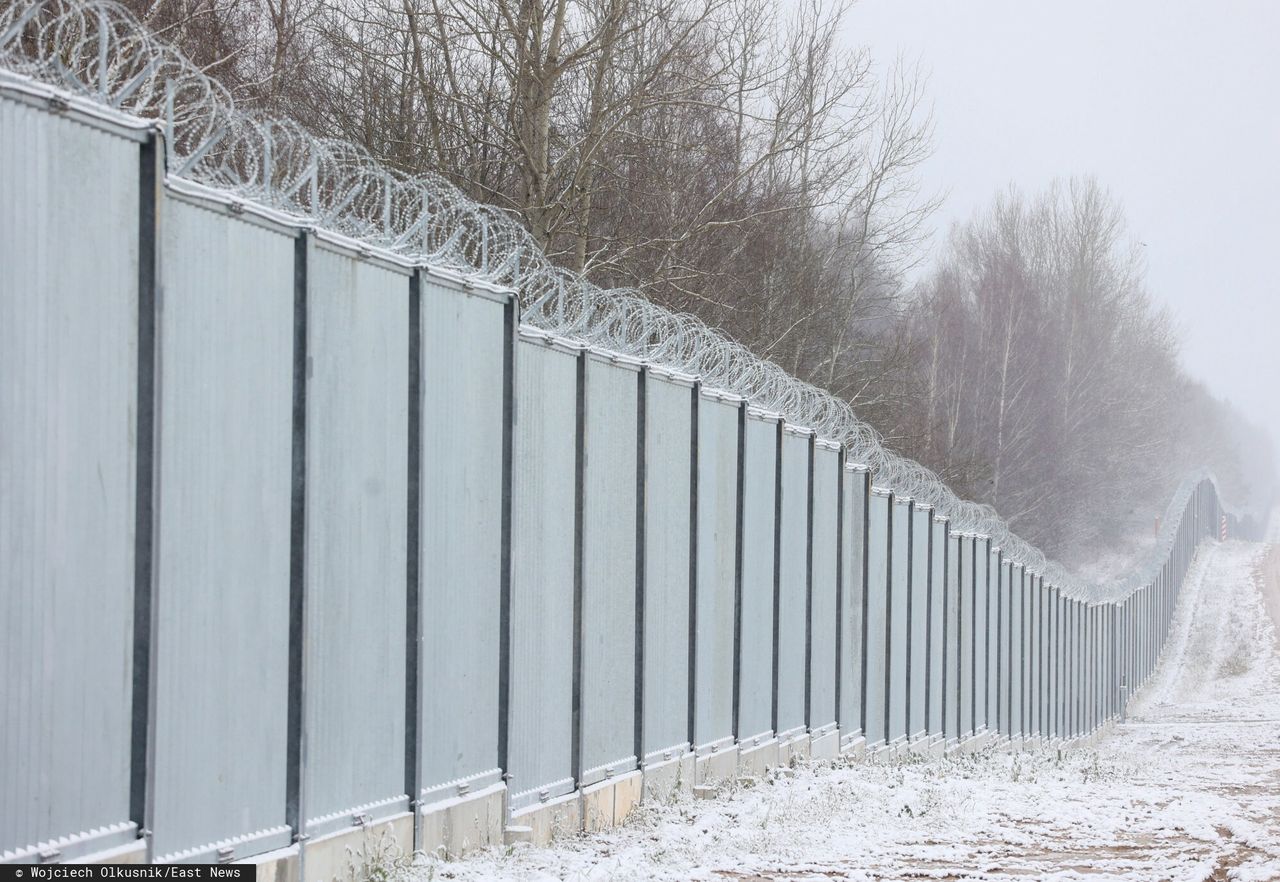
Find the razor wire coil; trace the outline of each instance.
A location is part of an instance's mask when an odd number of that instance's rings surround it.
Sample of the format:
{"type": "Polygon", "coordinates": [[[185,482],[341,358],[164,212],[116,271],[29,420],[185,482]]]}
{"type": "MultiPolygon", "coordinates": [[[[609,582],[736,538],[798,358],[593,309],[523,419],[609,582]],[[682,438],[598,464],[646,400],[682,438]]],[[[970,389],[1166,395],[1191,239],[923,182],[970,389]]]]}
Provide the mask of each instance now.
{"type": "Polygon", "coordinates": [[[522,320],[541,330],[700,379],[704,385],[732,393],[844,447],[850,459],[868,466],[877,484],[933,507],[956,531],[988,536],[1004,553],[1068,595],[1091,602],[1114,602],[1151,581],[1169,555],[1185,504],[1205,473],[1186,477],[1171,502],[1158,540],[1125,580],[1103,585],[1080,581],[1011,531],[991,506],[962,500],[930,469],[890,452],[874,429],[857,418],[850,403],[793,376],[692,315],[666,310],[632,289],[605,289],[553,263],[513,214],[473,201],[438,174],[406,174],[386,166],[360,147],[338,139],[315,136],[295,122],[239,110],[226,89],[112,0],[9,0],[0,11],[0,67],[130,115],[159,122],[164,132],[169,174],[203,184],[398,255],[407,260],[513,289],[519,298],[522,320]]]}

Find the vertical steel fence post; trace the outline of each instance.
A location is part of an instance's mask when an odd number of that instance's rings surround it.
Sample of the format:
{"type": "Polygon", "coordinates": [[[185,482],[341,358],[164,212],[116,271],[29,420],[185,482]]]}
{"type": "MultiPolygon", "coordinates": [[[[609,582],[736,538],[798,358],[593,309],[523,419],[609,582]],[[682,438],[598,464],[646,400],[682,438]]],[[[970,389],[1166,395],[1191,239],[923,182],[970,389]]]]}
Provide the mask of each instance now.
{"type": "Polygon", "coordinates": [[[905,630],[905,658],[904,709],[903,715],[905,735],[909,738],[913,735],[911,724],[912,696],[913,608],[914,553],[913,544],[914,540],[915,508],[915,500],[908,500],[907,506],[906,565],[906,607],[904,613],[906,625],[905,630]]]}
{"type": "Polygon", "coordinates": [[[925,675],[924,718],[926,738],[932,737],[933,731],[932,707],[933,691],[933,661],[936,651],[935,644],[934,613],[934,556],[936,552],[934,540],[936,514],[931,514],[928,519],[927,553],[928,565],[926,575],[925,650],[925,675]]]}
{"type": "MultiPolygon", "coordinates": [[[[303,230],[295,240],[294,263],[294,302],[291,525],[290,536],[289,646],[288,681],[286,794],[286,823],[291,826],[294,842],[305,841],[305,792],[306,738],[304,727],[306,696],[305,645],[305,569],[307,537],[306,522],[306,418],[308,363],[308,336],[307,321],[308,287],[307,273],[310,251],[310,235],[303,230]]],[[[306,857],[304,848],[300,854],[300,862],[306,857]]]]}
{"type": "Polygon", "coordinates": [[[868,726],[868,672],[869,602],[870,598],[869,573],[870,554],[869,550],[870,526],[871,473],[869,469],[863,475],[861,486],[862,519],[861,602],[861,624],[860,669],[858,673],[860,680],[860,726],[863,731],[864,739],[869,745],[871,736],[868,726]]]}
{"type": "Polygon", "coordinates": [[[412,842],[415,852],[421,847],[421,831],[418,821],[421,781],[419,739],[423,684],[420,676],[422,640],[420,565],[421,469],[422,458],[421,295],[421,270],[415,270],[409,277],[408,439],[406,534],[406,613],[405,618],[406,654],[404,759],[405,787],[412,819],[412,842]]]}
{"type": "Polygon", "coordinates": [[[805,652],[804,665],[804,719],[806,729],[812,733],[813,727],[812,705],[813,653],[813,609],[814,531],[813,525],[814,513],[815,454],[817,437],[815,432],[811,432],[808,439],[808,468],[806,518],[805,652]]]}
{"type": "Polygon", "coordinates": [[[160,451],[158,440],[160,390],[158,316],[161,295],[159,257],[157,242],[163,175],[163,147],[158,134],[152,133],[139,147],[137,360],[135,434],[136,453],[133,622],[129,818],[136,825],[137,835],[145,840],[145,860],[154,862],[154,782],[157,678],[155,670],[158,615],[157,572],[154,559],[160,526],[157,511],[160,451]]]}
{"type": "Polygon", "coordinates": [[[573,641],[572,664],[571,737],[571,774],[577,787],[581,788],[583,779],[583,703],[582,672],[584,632],[583,617],[585,551],[584,546],[585,483],[587,399],[588,353],[584,347],[576,356],[575,476],[572,629],[573,641]]]}
{"type": "Polygon", "coordinates": [[[645,753],[645,702],[644,698],[645,674],[647,543],[647,408],[649,368],[643,364],[637,374],[636,503],[636,546],[634,648],[633,713],[633,750],[638,768],[643,768],[645,753]]]}
{"type": "MultiPolygon", "coordinates": [[[[741,675],[743,643],[742,639],[743,615],[743,574],[746,466],[746,426],[747,408],[745,402],[739,408],[738,418],[737,465],[737,491],[735,544],[734,617],[731,726],[734,737],[740,741],[745,734],[740,728],[741,703],[741,675]]],[[[776,718],[776,676],[774,682],[774,715],[776,718]]],[[[776,622],[774,637],[775,643],[774,653],[776,658],[776,622]]]]}
{"type": "MultiPolygon", "coordinates": [[[[511,614],[512,592],[513,495],[516,409],[515,386],[517,344],[519,319],[519,306],[517,298],[513,294],[504,307],[504,335],[502,393],[502,409],[500,535],[498,709],[498,764],[503,781],[510,785],[510,711],[512,695],[512,618],[511,614]]],[[[511,814],[508,785],[504,798],[504,826],[509,823],[511,814]]],[[[414,801],[420,800],[421,791],[411,795],[414,801]]]]}
{"type": "MultiPolygon", "coordinates": [[[[772,651],[772,695],[771,728],[776,738],[779,733],[779,699],[781,640],[780,618],[781,606],[781,572],[782,542],[783,452],[785,433],[785,420],[777,421],[775,447],[773,540],[774,544],[773,565],[772,651]]],[[[742,481],[739,485],[739,510],[741,511],[742,481]]]]}
{"type": "Polygon", "coordinates": [[[890,490],[886,512],[886,577],[883,587],[886,599],[886,610],[884,628],[883,671],[883,739],[886,745],[890,742],[891,720],[891,712],[892,638],[893,609],[892,604],[894,524],[894,506],[897,498],[894,492],[890,490]]]}
{"type": "Polygon", "coordinates": [[[842,711],[844,656],[844,623],[845,567],[852,562],[845,560],[845,477],[848,449],[842,443],[836,457],[836,546],[835,613],[836,620],[835,645],[834,716],[837,733],[837,753],[842,746],[847,722],[842,711]]]}
{"type": "Polygon", "coordinates": [[[691,432],[690,465],[689,580],[687,666],[687,743],[692,751],[696,746],[697,645],[698,533],[699,440],[699,407],[702,385],[696,378],[691,387],[691,432]]]}
{"type": "Polygon", "coordinates": [[[954,565],[951,554],[951,529],[949,523],[944,532],[942,567],[942,594],[941,615],[942,621],[941,644],[942,661],[941,670],[941,725],[940,729],[944,745],[949,738],[949,712],[951,704],[951,687],[949,673],[951,654],[951,647],[955,637],[950,626],[950,618],[951,572],[954,565]]]}

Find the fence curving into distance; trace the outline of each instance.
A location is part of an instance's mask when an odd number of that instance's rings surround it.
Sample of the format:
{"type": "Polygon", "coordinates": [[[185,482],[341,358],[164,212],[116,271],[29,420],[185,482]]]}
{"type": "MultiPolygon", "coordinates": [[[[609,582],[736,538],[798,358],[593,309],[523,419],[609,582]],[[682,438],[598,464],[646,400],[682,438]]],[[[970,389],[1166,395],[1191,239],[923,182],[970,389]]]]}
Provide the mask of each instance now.
{"type": "Polygon", "coordinates": [[[1189,477],[1171,503],[1157,550],[1123,585],[1083,586],[1009,532],[990,510],[959,501],[922,467],[889,455],[844,403],[792,379],[689,317],[668,314],[628,292],[604,292],[549,265],[513,221],[436,181],[398,178],[352,148],[238,113],[221,90],[112,3],[18,0],[0,11],[0,645],[0,857],[21,863],[128,854],[160,861],[242,859],[304,844],[299,854],[381,820],[409,818],[407,841],[422,847],[491,841],[510,823],[593,825],[592,810],[617,819],[643,786],[677,786],[812,755],[1079,737],[1114,717],[1154,667],[1183,578],[1200,540],[1241,530],[1206,474],[1189,477]]]}

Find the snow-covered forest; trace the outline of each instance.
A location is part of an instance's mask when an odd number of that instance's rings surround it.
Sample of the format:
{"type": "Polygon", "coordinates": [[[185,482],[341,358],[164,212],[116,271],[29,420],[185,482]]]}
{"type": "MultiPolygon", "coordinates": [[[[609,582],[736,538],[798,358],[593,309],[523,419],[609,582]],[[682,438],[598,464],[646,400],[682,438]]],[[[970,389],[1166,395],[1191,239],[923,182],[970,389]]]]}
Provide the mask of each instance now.
{"type": "Polygon", "coordinates": [[[1046,181],[1034,192],[993,193],[990,209],[957,226],[929,258],[925,240],[942,195],[921,191],[917,171],[934,145],[927,77],[855,43],[857,9],[848,1],[733,0],[125,0],[137,16],[227,86],[241,106],[295,119],[312,131],[353,141],[398,169],[442,175],[474,198],[517,213],[554,260],[607,287],[635,287],[666,307],[692,312],[793,373],[846,397],[897,451],[935,470],[962,497],[993,504],[1018,533],[1071,563],[1146,536],[1185,471],[1209,463],[1231,501],[1261,510],[1275,485],[1269,439],[1180,369],[1177,330],[1144,288],[1144,248],[1125,220],[1121,194],[1088,177],[1046,181]]]}

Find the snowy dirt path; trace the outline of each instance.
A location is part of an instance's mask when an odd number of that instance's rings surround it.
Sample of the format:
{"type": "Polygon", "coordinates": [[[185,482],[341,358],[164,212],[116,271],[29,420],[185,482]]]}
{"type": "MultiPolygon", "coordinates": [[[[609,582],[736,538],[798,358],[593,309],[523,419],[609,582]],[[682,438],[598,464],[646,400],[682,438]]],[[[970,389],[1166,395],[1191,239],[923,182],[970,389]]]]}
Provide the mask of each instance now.
{"type": "Polygon", "coordinates": [[[1231,542],[1203,549],[1192,570],[1161,665],[1133,706],[1128,720],[1096,745],[1064,754],[1046,750],[1015,755],[995,752],[939,762],[881,766],[836,764],[802,768],[791,777],[740,788],[718,800],[646,807],[623,829],[561,841],[551,848],[492,849],[459,862],[421,861],[411,870],[418,879],[671,879],[741,880],[986,879],[1280,880],[1280,648],[1262,591],[1271,591],[1280,610],[1280,564],[1271,573],[1264,545],[1231,542]]]}

